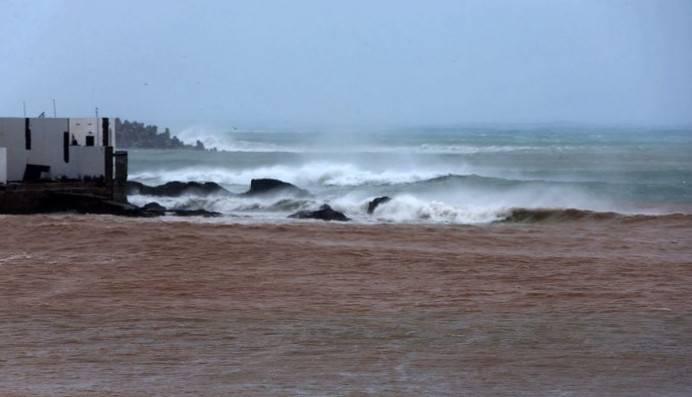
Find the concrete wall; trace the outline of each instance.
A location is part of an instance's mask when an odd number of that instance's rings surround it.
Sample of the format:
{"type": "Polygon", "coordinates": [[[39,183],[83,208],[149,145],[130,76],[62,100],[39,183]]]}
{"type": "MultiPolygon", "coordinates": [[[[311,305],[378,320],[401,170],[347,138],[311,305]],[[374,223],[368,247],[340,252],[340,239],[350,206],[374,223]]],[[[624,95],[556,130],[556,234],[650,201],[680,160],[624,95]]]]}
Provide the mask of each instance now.
{"type": "Polygon", "coordinates": [[[114,119],[110,119],[108,131],[102,131],[102,119],[88,118],[73,119],[63,118],[29,118],[29,125],[31,132],[31,149],[26,149],[25,118],[0,118],[0,146],[6,148],[6,172],[8,181],[22,181],[27,164],[44,165],[50,167],[49,178],[58,179],[65,177],[71,179],[80,179],[86,177],[100,177],[105,175],[105,163],[106,149],[103,145],[103,134],[109,134],[109,145],[114,145],[114,119]],[[69,133],[68,161],[65,161],[64,150],[64,132],[69,133]],[[86,147],[86,140],[89,135],[94,136],[95,146],[86,147]],[[76,140],[79,146],[72,146],[72,136],[76,140]]]}
{"type": "Polygon", "coordinates": [[[81,146],[86,146],[86,136],[95,136],[95,146],[103,146],[103,141],[104,135],[108,134],[108,140],[109,146],[115,146],[115,119],[110,119],[108,131],[104,131],[103,126],[103,118],[69,118],[69,131],[71,135],[71,140],[73,136],[81,146]]]}
{"type": "Polygon", "coordinates": [[[86,136],[94,136],[96,140],[97,145],[101,143],[101,134],[97,131],[98,121],[96,118],[69,118],[69,125],[68,129],[71,135],[71,139],[75,138],[80,146],[86,146],[86,136]]]}
{"type": "Polygon", "coordinates": [[[0,146],[7,148],[6,160],[7,158],[7,165],[6,169],[8,181],[16,181],[22,179],[27,161],[27,152],[25,149],[25,136],[24,134],[25,118],[0,118],[0,146]]]}
{"type": "Polygon", "coordinates": [[[7,181],[7,169],[6,148],[2,147],[0,147],[0,184],[5,184],[7,181]]]}
{"type": "Polygon", "coordinates": [[[102,146],[87,147],[81,146],[70,146],[70,167],[65,169],[64,172],[69,178],[76,179],[81,179],[85,177],[90,177],[94,178],[106,175],[105,174],[105,152],[106,148],[102,146]]]}
{"type": "MultiPolygon", "coordinates": [[[[53,178],[57,179],[63,176],[70,178],[72,177],[68,171],[70,169],[69,163],[65,163],[63,153],[63,133],[68,131],[69,126],[67,118],[30,118],[31,140],[31,150],[26,151],[27,159],[26,163],[29,164],[50,166],[49,178],[53,178]]],[[[22,128],[21,135],[24,136],[24,128],[22,128]]],[[[12,147],[7,150],[14,150],[12,147]]]]}

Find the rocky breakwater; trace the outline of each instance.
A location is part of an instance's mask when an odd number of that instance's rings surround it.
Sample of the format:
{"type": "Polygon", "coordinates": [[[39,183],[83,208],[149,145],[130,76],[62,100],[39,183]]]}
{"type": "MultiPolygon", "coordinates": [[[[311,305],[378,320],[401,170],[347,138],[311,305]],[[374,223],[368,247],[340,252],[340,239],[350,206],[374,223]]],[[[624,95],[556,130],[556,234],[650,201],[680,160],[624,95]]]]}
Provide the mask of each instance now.
{"type": "MultiPolygon", "coordinates": [[[[309,219],[344,222],[352,220],[345,213],[335,209],[306,190],[287,182],[276,179],[264,178],[251,180],[249,189],[242,193],[232,193],[216,182],[174,181],[154,186],[146,185],[136,181],[128,181],[126,187],[129,198],[140,205],[135,205],[130,202],[119,202],[108,199],[106,195],[99,195],[71,190],[60,189],[40,192],[29,206],[6,205],[10,200],[0,194],[0,213],[38,213],[71,212],[87,214],[107,214],[136,217],[181,216],[217,217],[222,216],[235,216],[236,212],[260,210],[270,213],[282,213],[292,219],[309,219]],[[237,207],[228,207],[228,202],[232,202],[237,207]],[[224,213],[216,212],[220,207],[224,213]]],[[[390,201],[391,197],[383,196],[369,200],[363,210],[372,216],[376,209],[390,201]]]]}
{"type": "Polygon", "coordinates": [[[275,179],[267,178],[261,179],[252,179],[251,181],[249,190],[241,195],[246,196],[273,195],[279,195],[298,197],[309,197],[310,193],[306,190],[298,187],[290,183],[275,179]]]}
{"type": "Polygon", "coordinates": [[[156,186],[150,186],[134,181],[127,181],[127,195],[134,195],[160,196],[165,197],[178,197],[186,194],[195,195],[226,194],[231,194],[218,184],[213,182],[183,182],[175,181],[156,186]]]}
{"type": "MultiPolygon", "coordinates": [[[[175,181],[156,186],[150,186],[134,181],[127,181],[127,188],[128,195],[139,195],[157,197],[179,197],[185,195],[207,196],[208,195],[231,195],[231,193],[216,183],[212,182],[183,182],[175,181]]],[[[139,208],[140,213],[136,216],[153,217],[166,215],[181,216],[190,216],[217,217],[222,215],[221,213],[204,209],[167,208],[157,202],[153,201],[139,208]]]]}
{"type": "MultiPolygon", "coordinates": [[[[333,208],[327,203],[316,201],[316,197],[308,191],[293,184],[276,179],[268,178],[252,179],[248,190],[242,193],[236,194],[230,192],[214,182],[170,182],[157,186],[148,186],[138,182],[128,182],[128,194],[156,197],[205,196],[225,196],[233,198],[249,199],[255,198],[260,199],[260,203],[251,204],[251,209],[262,209],[270,211],[282,211],[291,210],[296,211],[287,216],[292,219],[311,219],[329,221],[347,222],[352,219],[345,214],[333,208]]],[[[166,208],[153,200],[141,208],[145,216],[175,215],[180,216],[221,216],[219,213],[198,208],[166,208]]],[[[367,214],[372,215],[376,208],[389,202],[391,198],[387,196],[373,198],[367,205],[367,214]]]]}
{"type": "Polygon", "coordinates": [[[307,210],[299,211],[289,216],[289,218],[300,219],[314,219],[326,221],[339,221],[343,222],[351,220],[347,217],[343,213],[335,210],[328,205],[324,204],[318,209],[313,211],[307,210]]]}
{"type": "MultiPolygon", "coordinates": [[[[280,180],[268,178],[262,179],[253,179],[250,185],[250,189],[241,195],[246,196],[278,195],[284,197],[288,196],[296,198],[307,198],[313,196],[306,190],[298,187],[294,185],[280,180]]],[[[289,215],[289,218],[298,219],[314,219],[328,221],[349,221],[350,219],[341,212],[335,210],[326,204],[324,204],[316,210],[302,210],[289,215]]]]}

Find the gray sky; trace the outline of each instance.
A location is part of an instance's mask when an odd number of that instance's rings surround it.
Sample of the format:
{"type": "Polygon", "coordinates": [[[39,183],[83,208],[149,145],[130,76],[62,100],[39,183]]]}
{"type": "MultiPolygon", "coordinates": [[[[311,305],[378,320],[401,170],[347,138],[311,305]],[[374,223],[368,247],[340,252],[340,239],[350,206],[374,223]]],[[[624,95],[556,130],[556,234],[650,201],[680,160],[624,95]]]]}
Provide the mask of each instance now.
{"type": "Polygon", "coordinates": [[[0,115],[21,115],[22,100],[26,100],[29,113],[52,112],[51,98],[57,99],[59,116],[91,115],[96,105],[101,113],[181,128],[188,124],[209,123],[225,126],[362,126],[439,125],[478,122],[571,122],[692,125],[692,1],[686,0],[581,0],[465,1],[461,0],[235,1],[95,1],[0,0],[0,115]]]}

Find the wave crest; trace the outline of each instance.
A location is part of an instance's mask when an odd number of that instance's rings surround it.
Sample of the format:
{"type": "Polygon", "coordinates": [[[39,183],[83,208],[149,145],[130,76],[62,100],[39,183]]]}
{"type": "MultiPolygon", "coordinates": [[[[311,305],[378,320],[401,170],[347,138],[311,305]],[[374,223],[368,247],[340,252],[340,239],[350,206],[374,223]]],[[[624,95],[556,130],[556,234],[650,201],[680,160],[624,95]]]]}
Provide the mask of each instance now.
{"type": "Polygon", "coordinates": [[[213,181],[226,185],[248,185],[250,180],[260,178],[271,178],[278,179],[301,186],[343,186],[348,187],[364,185],[386,185],[424,181],[445,175],[437,171],[421,171],[391,170],[375,171],[365,170],[348,163],[318,162],[311,162],[297,166],[284,165],[266,166],[248,169],[232,170],[223,168],[201,167],[190,167],[168,170],[149,170],[130,174],[131,179],[148,183],[160,184],[176,180],[183,181],[213,181]]]}

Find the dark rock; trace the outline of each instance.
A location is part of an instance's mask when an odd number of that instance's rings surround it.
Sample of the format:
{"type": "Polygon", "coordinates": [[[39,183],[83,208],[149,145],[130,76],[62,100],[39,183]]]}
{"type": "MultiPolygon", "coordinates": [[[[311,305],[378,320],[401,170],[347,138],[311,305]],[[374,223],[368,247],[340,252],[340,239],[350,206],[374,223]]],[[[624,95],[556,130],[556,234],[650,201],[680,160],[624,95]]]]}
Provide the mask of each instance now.
{"type": "Polygon", "coordinates": [[[61,212],[70,211],[89,214],[108,214],[126,216],[148,216],[142,212],[141,208],[127,203],[123,203],[109,200],[97,195],[66,192],[49,192],[47,195],[48,200],[43,207],[38,212],[61,212]]]}
{"type": "Polygon", "coordinates": [[[156,202],[151,202],[142,207],[126,203],[111,200],[104,196],[94,194],[59,190],[31,190],[6,193],[0,194],[0,213],[24,214],[70,212],[86,214],[105,214],[134,217],[153,217],[162,216],[168,213],[179,216],[195,216],[212,217],[221,216],[222,214],[201,209],[197,210],[174,209],[170,211],[156,202]]]}
{"type": "Polygon", "coordinates": [[[127,181],[127,191],[128,195],[134,195],[139,194],[144,195],[159,196],[176,197],[184,194],[199,195],[222,194],[229,194],[228,191],[216,183],[212,182],[198,183],[200,182],[182,182],[176,181],[157,186],[150,186],[134,181],[127,181]]]}
{"type": "Polygon", "coordinates": [[[318,210],[314,211],[304,210],[306,211],[299,211],[289,216],[289,218],[302,219],[317,219],[327,221],[347,221],[351,220],[342,213],[338,211],[333,210],[329,205],[323,204],[318,210]]]}
{"type": "Polygon", "coordinates": [[[190,210],[184,209],[173,209],[169,211],[176,216],[191,216],[214,217],[218,217],[222,215],[221,213],[212,211],[208,211],[203,209],[190,210]]]}
{"type": "Polygon", "coordinates": [[[369,202],[367,212],[368,214],[372,214],[379,205],[389,202],[391,198],[387,196],[381,196],[383,197],[378,197],[369,202]]]}
{"type": "Polygon", "coordinates": [[[155,202],[150,202],[142,207],[141,210],[145,213],[151,214],[151,216],[160,216],[165,215],[166,209],[165,207],[155,202]]]}
{"type": "Polygon", "coordinates": [[[138,148],[161,149],[209,150],[214,148],[207,148],[198,140],[194,145],[186,144],[177,137],[172,135],[170,130],[167,128],[161,133],[156,125],[146,125],[142,123],[134,121],[122,120],[116,118],[115,123],[116,139],[120,148],[138,148]]]}
{"type": "Polygon", "coordinates": [[[309,192],[292,184],[275,179],[266,178],[262,179],[252,179],[251,182],[250,189],[243,194],[248,196],[266,194],[287,193],[296,196],[305,196],[309,195],[309,192]]]}

